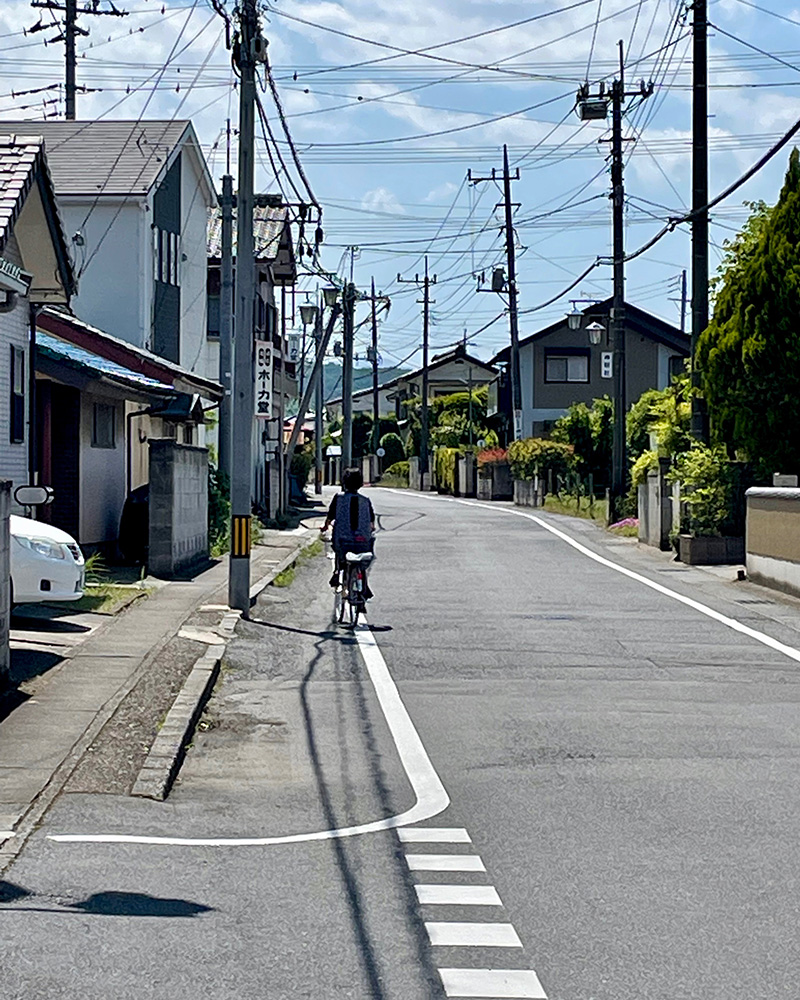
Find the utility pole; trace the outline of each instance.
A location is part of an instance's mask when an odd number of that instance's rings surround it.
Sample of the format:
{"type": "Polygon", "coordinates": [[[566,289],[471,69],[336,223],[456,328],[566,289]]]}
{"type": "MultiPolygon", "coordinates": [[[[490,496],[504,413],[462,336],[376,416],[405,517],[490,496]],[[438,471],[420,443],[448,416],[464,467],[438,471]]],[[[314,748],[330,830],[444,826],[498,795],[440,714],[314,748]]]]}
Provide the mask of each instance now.
{"type": "MultiPolygon", "coordinates": [[[[88,37],[89,32],[77,24],[78,13],[77,0],[65,0],[62,5],[55,0],[32,0],[31,6],[63,14],[64,18],[61,35],[47,40],[46,44],[53,44],[63,41],[65,45],[65,120],[76,120],[76,93],[80,89],[84,92],[88,92],[83,88],[78,88],[76,82],[76,36],[88,37]]],[[[120,11],[110,1],[110,9],[100,9],[97,0],[93,0],[91,7],[88,3],[80,10],[80,15],[124,17],[128,15],[128,11],[120,11]]],[[[41,20],[29,30],[29,34],[56,26],[44,24],[41,20]]]]}
{"type": "Polygon", "coordinates": [[[254,343],[254,310],[255,290],[253,217],[254,207],[254,112],[256,95],[255,78],[256,60],[266,55],[266,42],[261,35],[256,0],[241,0],[239,36],[234,47],[234,59],[240,74],[238,177],[237,208],[237,259],[233,389],[232,426],[233,453],[231,459],[231,544],[229,568],[229,607],[240,610],[246,617],[249,612],[251,528],[252,441],[254,413],[253,357],[254,343]]]}
{"type": "MultiPolygon", "coordinates": [[[[512,177],[509,167],[507,145],[503,146],[503,172],[502,177],[504,198],[503,202],[508,278],[504,288],[495,288],[493,283],[492,291],[505,291],[509,297],[510,351],[510,368],[513,424],[512,434],[514,441],[523,437],[522,418],[522,401],[518,319],[518,292],[516,276],[516,259],[515,236],[513,224],[513,213],[518,204],[512,203],[511,182],[521,178],[517,167],[512,177]]],[[[468,170],[468,180],[474,184],[497,180],[497,173],[494,168],[490,177],[473,177],[472,172],[468,170]]]]}
{"type": "Polygon", "coordinates": [[[376,300],[374,276],[371,280],[371,319],[372,329],[371,352],[372,374],[373,416],[372,441],[372,453],[375,454],[379,445],[380,435],[379,388],[378,382],[379,376],[378,334],[376,300]]]}
{"type": "Polygon", "coordinates": [[[343,471],[352,465],[352,406],[353,384],[354,322],[355,305],[357,294],[355,284],[351,281],[345,285],[343,293],[344,314],[343,319],[343,342],[342,405],[343,417],[342,440],[342,467],[343,471]]]}
{"type": "Polygon", "coordinates": [[[223,397],[220,403],[219,414],[219,468],[229,479],[231,474],[231,443],[232,369],[233,335],[233,290],[234,286],[232,240],[234,196],[232,186],[233,178],[227,174],[222,177],[221,215],[220,331],[219,336],[219,379],[223,389],[223,397]]]}
{"type": "Polygon", "coordinates": [[[692,297],[691,364],[692,400],[691,431],[697,441],[706,442],[708,438],[705,401],[698,395],[701,383],[696,357],[698,339],[708,325],[709,314],[708,303],[708,212],[705,208],[708,202],[708,122],[707,89],[707,0],[693,0],[693,140],[692,163],[692,297]]]}
{"type": "Polygon", "coordinates": [[[315,383],[315,485],[314,490],[316,495],[321,495],[323,480],[323,464],[322,443],[323,431],[324,383],[324,366],[325,346],[322,339],[323,334],[322,325],[322,309],[318,308],[315,320],[314,336],[315,340],[315,368],[319,368],[319,375],[315,383]]]}
{"type": "MultiPolygon", "coordinates": [[[[437,283],[437,275],[429,276],[428,256],[425,254],[425,270],[423,280],[417,273],[413,279],[403,279],[398,272],[397,283],[413,283],[423,288],[423,300],[416,300],[423,305],[423,345],[421,420],[421,434],[419,464],[420,477],[428,475],[429,471],[428,451],[429,447],[429,341],[430,305],[434,304],[430,298],[430,286],[437,283]]],[[[425,488],[425,480],[421,479],[423,488],[425,488]]]]}
{"type": "Polygon", "coordinates": [[[637,90],[626,92],[624,78],[624,48],[621,40],[619,46],[619,77],[611,85],[610,97],[606,96],[602,86],[599,94],[593,97],[588,94],[588,84],[579,89],[577,100],[578,115],[584,120],[606,119],[610,103],[612,116],[611,159],[613,247],[613,294],[610,321],[611,344],[613,353],[614,418],[612,444],[611,490],[608,516],[610,521],[618,520],[619,503],[625,492],[627,471],[626,452],[626,410],[625,289],[624,206],[625,195],[624,184],[622,120],[625,97],[634,96],[644,99],[652,94],[654,85],[642,82],[637,90]]]}

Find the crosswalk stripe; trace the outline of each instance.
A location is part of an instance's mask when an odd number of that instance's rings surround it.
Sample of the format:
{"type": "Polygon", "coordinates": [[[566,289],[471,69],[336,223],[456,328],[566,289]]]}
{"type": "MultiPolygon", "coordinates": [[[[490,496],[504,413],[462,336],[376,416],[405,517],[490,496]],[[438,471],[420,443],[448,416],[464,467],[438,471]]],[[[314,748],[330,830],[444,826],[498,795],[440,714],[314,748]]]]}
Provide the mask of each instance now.
{"type": "Polygon", "coordinates": [[[406,843],[471,843],[470,838],[466,829],[460,828],[420,828],[402,828],[398,830],[398,835],[401,842],[406,843]]]}
{"type": "Polygon", "coordinates": [[[449,968],[438,970],[447,996],[461,998],[523,998],[527,1000],[548,1000],[535,972],[531,970],[502,970],[449,968]]]}
{"type": "Polygon", "coordinates": [[[410,870],[425,871],[451,871],[474,872],[486,872],[485,867],[480,857],[476,855],[415,854],[406,854],[406,860],[410,870]]]}
{"type": "Polygon", "coordinates": [[[417,884],[415,888],[419,904],[455,905],[502,906],[501,900],[494,886],[449,885],[445,884],[417,884]]]}
{"type": "Polygon", "coordinates": [[[424,922],[432,946],[522,948],[522,943],[511,923],[477,922],[424,922]]]}

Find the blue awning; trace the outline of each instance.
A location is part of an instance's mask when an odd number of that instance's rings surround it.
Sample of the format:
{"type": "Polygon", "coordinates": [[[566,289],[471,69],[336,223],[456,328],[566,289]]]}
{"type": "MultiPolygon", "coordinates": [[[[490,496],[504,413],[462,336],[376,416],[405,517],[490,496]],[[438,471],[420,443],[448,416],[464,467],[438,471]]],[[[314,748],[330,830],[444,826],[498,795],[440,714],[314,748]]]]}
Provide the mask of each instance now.
{"type": "Polygon", "coordinates": [[[128,369],[95,353],[38,330],[36,336],[36,350],[45,358],[68,365],[70,368],[82,371],[92,377],[110,379],[124,386],[159,395],[175,393],[174,387],[128,369]]]}

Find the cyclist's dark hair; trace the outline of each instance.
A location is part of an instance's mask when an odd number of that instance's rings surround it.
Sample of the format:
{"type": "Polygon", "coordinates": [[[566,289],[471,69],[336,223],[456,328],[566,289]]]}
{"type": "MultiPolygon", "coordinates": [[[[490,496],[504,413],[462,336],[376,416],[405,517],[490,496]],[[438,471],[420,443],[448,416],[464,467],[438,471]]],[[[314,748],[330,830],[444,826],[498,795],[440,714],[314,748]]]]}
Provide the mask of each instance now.
{"type": "Polygon", "coordinates": [[[345,470],[342,476],[342,485],[345,491],[351,492],[355,492],[363,486],[364,482],[362,472],[357,468],[353,467],[345,470]]]}

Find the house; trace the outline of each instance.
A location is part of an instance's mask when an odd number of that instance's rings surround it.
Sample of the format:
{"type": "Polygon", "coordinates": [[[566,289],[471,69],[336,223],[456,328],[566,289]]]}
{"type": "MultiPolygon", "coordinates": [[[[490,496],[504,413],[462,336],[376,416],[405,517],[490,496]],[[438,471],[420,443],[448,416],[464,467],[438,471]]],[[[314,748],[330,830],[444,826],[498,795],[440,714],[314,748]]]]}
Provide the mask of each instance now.
{"type": "Polygon", "coordinates": [[[0,135],[0,349],[3,359],[3,389],[0,393],[0,480],[11,480],[14,487],[35,482],[37,470],[35,438],[36,410],[33,400],[34,385],[32,347],[37,309],[45,303],[67,305],[75,287],[75,279],[41,137],[25,133],[0,135]]]}
{"type": "MultiPolygon", "coordinates": [[[[216,379],[218,372],[217,347],[206,337],[206,226],[208,209],[216,204],[216,192],[191,121],[99,120],[35,122],[35,131],[44,141],[60,211],[70,237],[81,286],[71,302],[74,313],[90,325],[204,376],[216,379]]],[[[29,134],[31,123],[2,122],[0,129],[29,134]]]]}
{"type": "MultiPolygon", "coordinates": [[[[271,392],[270,413],[254,417],[252,494],[254,502],[270,516],[275,516],[280,505],[281,478],[278,457],[281,446],[281,429],[287,403],[298,395],[296,363],[286,332],[287,307],[286,290],[296,284],[297,272],[288,207],[266,196],[257,200],[253,215],[255,287],[257,292],[253,334],[255,340],[269,343],[271,350],[271,392]],[[276,289],[280,289],[280,302],[276,297],[276,289]]],[[[210,342],[220,342],[221,242],[222,222],[220,208],[212,208],[208,213],[207,236],[207,284],[208,316],[207,333],[210,342]]],[[[237,221],[234,215],[232,236],[235,280],[237,236],[237,221]]]]}
{"type": "MultiPolygon", "coordinates": [[[[609,323],[612,300],[608,299],[588,306],[581,311],[580,327],[572,330],[566,317],[520,341],[520,357],[523,437],[547,434],[555,421],[564,415],[571,404],[579,402],[590,403],[595,398],[613,394],[609,323]],[[593,323],[602,327],[599,344],[591,345],[586,328],[593,323]]],[[[690,351],[690,337],[674,326],[631,304],[625,306],[626,398],[629,405],[648,389],[668,387],[673,375],[683,372],[683,364],[690,351]]],[[[491,360],[493,364],[504,366],[506,370],[490,391],[490,411],[506,413],[506,425],[511,426],[511,408],[507,369],[510,357],[508,346],[491,360]]]]}
{"type": "Polygon", "coordinates": [[[53,487],[55,500],[40,512],[40,517],[69,532],[87,549],[101,549],[114,556],[126,496],[149,481],[149,441],[166,439],[201,447],[205,445],[204,408],[215,406],[223,393],[220,384],[97,329],[62,310],[45,307],[37,316],[35,353],[37,452],[41,481],[53,487]]]}
{"type": "MultiPolygon", "coordinates": [[[[470,385],[475,389],[488,384],[498,376],[498,369],[491,363],[486,363],[467,353],[466,348],[462,343],[452,350],[433,357],[428,365],[428,379],[429,399],[462,391],[467,391],[470,385]]],[[[404,401],[421,396],[423,372],[422,368],[403,374],[379,386],[379,410],[381,415],[394,414],[398,420],[405,418],[404,401]]],[[[373,414],[373,392],[372,387],[353,393],[353,413],[366,412],[373,414]]],[[[330,419],[340,419],[342,415],[342,400],[340,396],[325,405],[330,419]]]]}

